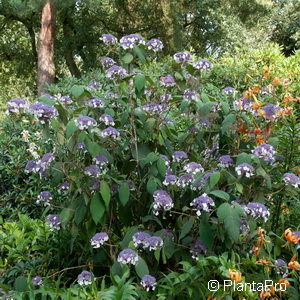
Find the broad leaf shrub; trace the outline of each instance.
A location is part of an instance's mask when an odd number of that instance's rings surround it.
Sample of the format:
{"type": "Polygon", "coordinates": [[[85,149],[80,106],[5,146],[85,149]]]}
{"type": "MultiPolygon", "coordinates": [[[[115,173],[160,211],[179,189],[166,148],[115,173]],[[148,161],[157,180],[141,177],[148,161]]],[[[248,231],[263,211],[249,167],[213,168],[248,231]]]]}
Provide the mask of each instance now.
{"type": "MultiPolygon", "coordinates": [[[[298,88],[287,78],[273,76],[273,69],[267,64],[258,69],[249,86],[236,84],[234,87],[214,84],[212,78],[222,66],[196,57],[185,51],[163,60],[159,60],[160,41],[154,40],[146,41],[139,35],[124,36],[119,43],[111,34],[102,37],[111,58],[101,58],[101,72],[87,84],[78,83],[64,87],[60,85],[51,87],[49,91],[56,91],[56,96],[43,95],[34,104],[12,99],[8,104],[8,111],[13,118],[35,124],[35,130],[42,132],[45,143],[41,143],[36,157],[32,157],[24,167],[24,172],[39,184],[40,189],[35,206],[46,207],[41,217],[47,225],[47,239],[64,235],[63,241],[70,251],[68,255],[59,252],[64,261],[30,272],[25,289],[15,287],[22,295],[55,294],[59,297],[65,292],[71,298],[74,293],[78,299],[186,299],[207,298],[244,297],[251,299],[285,296],[295,300],[299,295],[299,264],[297,254],[300,237],[296,215],[299,207],[299,107],[298,88]],[[220,289],[214,292],[207,289],[207,282],[213,279],[220,281],[230,279],[236,282],[262,282],[267,279],[287,285],[287,290],[283,292],[273,289],[252,291],[248,288],[238,291],[220,289]],[[63,291],[57,289],[64,281],[67,288],[63,291]]],[[[231,73],[221,75],[232,82],[231,73]]]]}

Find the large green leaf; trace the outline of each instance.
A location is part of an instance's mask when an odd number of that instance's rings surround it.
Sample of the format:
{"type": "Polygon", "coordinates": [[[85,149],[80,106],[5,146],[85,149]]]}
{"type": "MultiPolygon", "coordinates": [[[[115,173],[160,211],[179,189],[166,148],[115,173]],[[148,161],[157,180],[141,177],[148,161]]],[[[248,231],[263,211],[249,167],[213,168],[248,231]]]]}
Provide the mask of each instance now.
{"type": "Polygon", "coordinates": [[[101,198],[98,192],[96,192],[93,196],[93,197],[90,204],[90,210],[92,217],[92,218],[97,225],[100,221],[105,211],[105,208],[101,200],[101,198]]]}
{"type": "Polygon", "coordinates": [[[135,269],[137,274],[141,279],[144,275],[148,275],[149,274],[149,270],[146,262],[140,257],[139,258],[139,259],[135,266],[135,269]]]}
{"type": "Polygon", "coordinates": [[[130,194],[130,190],[128,184],[126,183],[122,183],[120,187],[118,192],[120,201],[124,207],[126,205],[129,199],[130,194]]]}
{"type": "Polygon", "coordinates": [[[239,241],[240,233],[240,217],[244,216],[244,212],[242,207],[239,204],[235,203],[230,204],[228,203],[223,203],[218,207],[217,211],[217,215],[220,221],[220,222],[224,223],[225,229],[229,237],[233,242],[237,242],[239,241]]]}
{"type": "Polygon", "coordinates": [[[179,240],[183,238],[189,233],[193,226],[195,218],[194,217],[190,217],[186,223],[184,224],[180,233],[179,240]]]}
{"type": "Polygon", "coordinates": [[[105,181],[101,181],[100,192],[101,195],[104,201],[106,208],[110,207],[109,206],[109,205],[111,198],[111,194],[109,185],[105,181]]]}
{"type": "Polygon", "coordinates": [[[223,199],[227,201],[230,199],[230,195],[227,193],[221,190],[213,190],[215,191],[212,191],[208,194],[211,194],[219,198],[223,199]]]}
{"type": "Polygon", "coordinates": [[[145,88],[145,82],[146,82],[144,74],[137,74],[135,77],[134,82],[135,84],[136,94],[139,98],[142,95],[145,88]]]}
{"type": "Polygon", "coordinates": [[[219,182],[221,174],[219,173],[221,172],[213,172],[215,173],[211,174],[209,178],[210,186],[212,188],[219,182]]]}

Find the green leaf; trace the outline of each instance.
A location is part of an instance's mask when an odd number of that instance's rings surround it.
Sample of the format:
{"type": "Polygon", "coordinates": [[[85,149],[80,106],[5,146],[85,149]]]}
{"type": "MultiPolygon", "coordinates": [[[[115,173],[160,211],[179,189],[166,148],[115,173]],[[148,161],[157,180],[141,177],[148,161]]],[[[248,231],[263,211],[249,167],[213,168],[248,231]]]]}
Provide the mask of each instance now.
{"type": "Polygon", "coordinates": [[[17,277],[14,283],[14,287],[16,291],[20,292],[24,292],[29,290],[27,280],[27,278],[23,276],[18,276],[20,277],[17,277]]]}
{"type": "Polygon", "coordinates": [[[130,190],[128,184],[126,183],[122,183],[120,187],[118,192],[120,201],[124,207],[126,205],[129,199],[130,194],[130,190]]]}
{"type": "Polygon", "coordinates": [[[87,149],[92,156],[94,156],[98,155],[101,151],[101,146],[94,142],[93,142],[89,139],[87,139],[86,142],[87,149]]]}
{"type": "Polygon", "coordinates": [[[145,63],[146,61],[144,52],[137,46],[134,46],[133,50],[134,52],[142,63],[145,63]]]}
{"type": "Polygon", "coordinates": [[[163,159],[159,158],[157,161],[157,167],[159,174],[163,177],[167,176],[166,175],[166,171],[167,169],[165,161],[163,159]]]}
{"type": "Polygon", "coordinates": [[[190,231],[192,229],[194,222],[195,217],[194,219],[194,217],[190,217],[188,221],[183,225],[179,238],[179,240],[180,240],[186,236],[190,231]]]}
{"type": "Polygon", "coordinates": [[[102,181],[101,180],[100,193],[104,201],[106,208],[110,207],[109,206],[109,205],[111,198],[110,188],[108,184],[106,183],[108,182],[102,181]]]}
{"type": "Polygon", "coordinates": [[[243,192],[243,185],[239,183],[234,184],[236,185],[236,190],[240,193],[242,194],[243,192]]]}
{"type": "Polygon", "coordinates": [[[233,242],[237,242],[239,241],[240,233],[240,217],[244,216],[244,212],[242,207],[239,204],[235,203],[230,204],[228,203],[223,203],[218,207],[217,211],[217,215],[220,221],[220,222],[224,223],[225,227],[225,229],[229,237],[233,242]]]}
{"type": "Polygon", "coordinates": [[[78,128],[75,124],[74,120],[70,120],[67,125],[66,128],[65,133],[67,138],[69,138],[78,128]]]}
{"type": "Polygon", "coordinates": [[[141,279],[144,275],[148,275],[149,274],[149,270],[146,262],[140,257],[139,258],[139,259],[135,266],[135,269],[137,274],[141,279]]]}
{"type": "Polygon", "coordinates": [[[137,96],[140,96],[143,92],[145,88],[145,82],[146,82],[144,74],[137,74],[135,77],[134,81],[135,85],[136,92],[137,96]]]}
{"type": "Polygon", "coordinates": [[[130,64],[132,62],[134,58],[132,54],[130,53],[126,53],[123,57],[122,59],[125,64],[130,64]]]}
{"type": "Polygon", "coordinates": [[[73,217],[75,212],[74,211],[73,209],[68,208],[64,208],[61,213],[60,215],[61,221],[64,225],[68,223],[72,218],[73,217]]]}
{"type": "Polygon", "coordinates": [[[147,190],[150,194],[153,194],[154,191],[157,190],[157,182],[155,177],[150,177],[148,181],[146,186],[147,190]]]}
{"type": "Polygon", "coordinates": [[[243,152],[244,153],[239,154],[237,157],[236,162],[236,166],[241,165],[239,164],[246,163],[251,164],[251,155],[248,154],[243,152]]]}
{"type": "Polygon", "coordinates": [[[83,221],[87,211],[87,207],[86,207],[84,199],[79,199],[78,204],[77,202],[75,213],[74,220],[77,225],[78,225],[83,221]]]}
{"type": "Polygon", "coordinates": [[[95,224],[98,224],[100,221],[105,211],[105,208],[101,200],[101,198],[98,192],[96,192],[93,196],[92,201],[91,199],[90,210],[92,217],[93,221],[94,219],[95,224]]]}
{"type": "Polygon", "coordinates": [[[219,198],[223,199],[227,201],[229,201],[230,197],[231,196],[227,193],[221,190],[216,190],[212,191],[208,194],[211,194],[219,198]]]}
{"type": "Polygon", "coordinates": [[[220,172],[214,172],[214,173],[210,175],[209,179],[210,183],[210,187],[212,188],[218,183],[220,179],[220,174],[221,176],[220,172]]]}
{"type": "Polygon", "coordinates": [[[230,129],[235,122],[236,124],[236,115],[234,114],[230,114],[226,116],[222,123],[222,128],[221,126],[222,133],[227,133],[231,130],[230,129]]]}
{"type": "Polygon", "coordinates": [[[74,85],[71,89],[70,91],[71,95],[75,98],[79,98],[83,95],[85,91],[85,87],[81,85],[74,85]]]}

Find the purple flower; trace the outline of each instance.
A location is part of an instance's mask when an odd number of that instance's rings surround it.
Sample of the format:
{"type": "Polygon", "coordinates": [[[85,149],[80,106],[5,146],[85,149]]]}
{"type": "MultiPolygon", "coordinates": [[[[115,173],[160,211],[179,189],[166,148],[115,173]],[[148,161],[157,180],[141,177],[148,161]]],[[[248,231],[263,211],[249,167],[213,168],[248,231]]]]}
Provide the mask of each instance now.
{"type": "Polygon", "coordinates": [[[114,35],[110,34],[102,34],[101,38],[99,39],[102,40],[105,44],[109,45],[107,44],[114,44],[118,43],[118,41],[116,37],[114,35]]]}
{"type": "Polygon", "coordinates": [[[173,175],[167,175],[164,180],[163,183],[165,186],[171,185],[175,185],[177,182],[177,177],[173,175]]]}
{"type": "Polygon", "coordinates": [[[89,184],[90,184],[90,188],[92,191],[93,192],[99,190],[100,186],[100,181],[98,180],[91,180],[89,184]]]}
{"type": "Polygon", "coordinates": [[[110,99],[115,99],[119,97],[118,94],[117,94],[113,92],[108,92],[105,96],[105,98],[110,99]]]}
{"type": "Polygon", "coordinates": [[[114,128],[113,127],[109,127],[105,129],[101,132],[101,136],[105,138],[106,137],[111,137],[117,139],[120,137],[120,132],[114,128]]]}
{"type": "Polygon", "coordinates": [[[148,49],[149,50],[153,50],[151,51],[157,52],[162,50],[164,46],[163,44],[160,40],[156,39],[152,38],[154,39],[149,40],[146,44],[146,45],[148,49]]]}
{"type": "Polygon", "coordinates": [[[177,181],[176,185],[182,188],[184,188],[188,186],[192,183],[194,179],[192,175],[190,174],[184,174],[180,176],[177,181]]]}
{"type": "Polygon", "coordinates": [[[212,111],[215,112],[217,112],[221,110],[221,103],[213,103],[212,107],[212,111]]]}
{"type": "Polygon", "coordinates": [[[192,258],[196,260],[198,260],[198,255],[203,254],[207,251],[207,247],[199,240],[196,240],[195,242],[191,244],[190,249],[190,253],[192,254],[192,258]]]}
{"type": "Polygon", "coordinates": [[[145,232],[138,232],[134,234],[132,238],[133,238],[134,246],[136,247],[143,246],[141,247],[145,248],[145,242],[149,237],[150,239],[151,235],[145,232]]]}
{"type": "Polygon", "coordinates": [[[92,284],[93,277],[94,277],[92,273],[87,271],[83,271],[78,275],[77,280],[77,281],[80,286],[84,286],[92,284]]]}
{"type": "Polygon", "coordinates": [[[172,156],[173,161],[176,162],[180,162],[182,160],[188,159],[188,158],[187,154],[183,151],[175,151],[172,156]]]}
{"type": "Polygon", "coordinates": [[[161,85],[165,86],[166,87],[170,87],[175,86],[176,83],[175,80],[172,75],[168,74],[168,75],[160,77],[160,81],[161,85]]]}
{"type": "Polygon", "coordinates": [[[94,108],[103,108],[105,106],[105,102],[97,97],[93,97],[93,98],[86,100],[87,107],[88,106],[94,108]]]}
{"type": "Polygon", "coordinates": [[[58,100],[61,104],[65,105],[68,105],[73,103],[73,100],[68,96],[60,96],[59,98],[58,96],[58,100]]]}
{"type": "Polygon", "coordinates": [[[55,214],[48,216],[46,221],[48,222],[50,227],[50,231],[59,230],[60,228],[61,223],[60,220],[60,215],[58,214],[55,214]]]}
{"type": "Polygon", "coordinates": [[[81,117],[77,117],[74,122],[75,122],[75,125],[81,130],[88,129],[88,128],[97,126],[97,122],[93,118],[86,116],[79,116],[81,117]]]}
{"type": "Polygon", "coordinates": [[[68,191],[70,187],[70,183],[66,181],[67,182],[62,183],[58,188],[59,193],[66,192],[68,191]]]}
{"type": "Polygon", "coordinates": [[[244,175],[248,178],[254,175],[254,169],[255,171],[254,167],[246,163],[241,163],[243,164],[238,165],[235,169],[237,173],[237,174],[242,176],[244,175]]]}
{"type": "Polygon", "coordinates": [[[161,229],[161,231],[160,231],[162,236],[164,237],[162,238],[169,238],[173,240],[174,239],[174,235],[173,232],[167,229],[161,229]]]}
{"type": "Polygon", "coordinates": [[[35,286],[41,286],[43,283],[42,277],[38,276],[37,276],[33,278],[32,279],[32,284],[35,286]]]}
{"type": "Polygon", "coordinates": [[[239,99],[234,101],[233,104],[235,110],[239,110],[250,111],[252,109],[253,101],[250,100],[252,99],[246,98],[241,98],[239,99]]]}
{"type": "Polygon", "coordinates": [[[101,86],[102,85],[98,82],[96,81],[92,81],[90,82],[88,87],[91,89],[99,89],[101,86]]]}
{"type": "MultiPolygon", "coordinates": [[[[207,127],[208,127],[210,126],[214,123],[208,120],[203,120],[201,123],[202,126],[207,127]]],[[[210,148],[209,150],[211,150],[210,148]]]]}
{"type": "Polygon", "coordinates": [[[34,160],[29,160],[31,161],[28,161],[25,167],[25,173],[31,173],[31,172],[35,173],[39,172],[40,168],[41,168],[40,163],[34,160]]]}
{"type": "Polygon", "coordinates": [[[268,104],[264,106],[261,109],[265,118],[271,120],[272,120],[276,119],[280,110],[280,107],[277,105],[272,104],[268,104]]]}
{"type": "Polygon", "coordinates": [[[53,199],[52,196],[50,192],[41,192],[38,196],[36,202],[37,204],[42,203],[46,206],[49,206],[50,205],[50,201],[53,199]]]}
{"type": "Polygon", "coordinates": [[[81,143],[77,143],[77,147],[79,150],[83,150],[87,147],[86,146],[84,142],[79,142],[81,143]]]}
{"type": "MultiPolygon", "coordinates": [[[[249,231],[250,229],[250,228],[246,219],[242,218],[240,220],[240,232],[243,234],[249,231]]],[[[236,200],[235,202],[237,202],[236,200]]]]}
{"type": "Polygon", "coordinates": [[[110,115],[106,114],[102,114],[99,119],[101,121],[105,123],[105,125],[110,126],[108,125],[114,126],[115,124],[113,119],[110,115]]]}
{"type": "Polygon", "coordinates": [[[156,282],[156,278],[150,275],[144,275],[142,278],[140,283],[141,285],[147,292],[152,289],[152,291],[154,291],[157,283],[156,282]]]}
{"type": "Polygon", "coordinates": [[[277,273],[283,276],[284,277],[286,277],[288,274],[288,268],[287,264],[284,260],[280,259],[277,259],[274,264],[275,265],[277,269],[277,273]]]}
{"type": "Polygon", "coordinates": [[[161,103],[162,101],[162,103],[170,101],[172,99],[172,95],[167,93],[164,93],[166,94],[162,94],[159,98],[161,103]]]}
{"type": "Polygon", "coordinates": [[[127,49],[131,49],[137,44],[143,44],[144,42],[144,38],[137,34],[131,34],[126,36],[125,36],[120,39],[120,44],[122,48],[126,50],[127,49]]]}
{"type": "Polygon", "coordinates": [[[115,80],[122,79],[128,75],[128,72],[123,68],[119,66],[115,65],[113,65],[113,66],[106,70],[105,74],[108,79],[115,80]]]}
{"type": "Polygon", "coordinates": [[[204,171],[203,167],[199,164],[195,162],[191,162],[187,164],[182,168],[188,173],[190,173],[195,175],[196,174],[199,172],[204,172],[204,171]]]}
{"type": "Polygon", "coordinates": [[[91,241],[91,246],[93,246],[93,248],[100,248],[105,242],[109,240],[109,237],[107,233],[105,232],[99,232],[101,233],[97,233],[91,238],[90,243],[91,241]]]}
{"type": "Polygon", "coordinates": [[[156,190],[153,194],[154,202],[153,207],[153,211],[154,215],[158,215],[160,211],[169,211],[174,205],[172,198],[169,195],[166,191],[162,190],[156,190]]]}
{"type": "Polygon", "coordinates": [[[264,204],[252,202],[253,203],[250,203],[244,207],[244,211],[249,215],[250,215],[254,218],[263,218],[265,223],[270,215],[270,213],[264,204]]]}
{"type": "Polygon", "coordinates": [[[200,60],[193,63],[192,64],[194,68],[201,71],[205,71],[211,69],[213,66],[214,65],[210,62],[204,59],[200,59],[200,60]]]}
{"type": "Polygon", "coordinates": [[[108,158],[107,160],[106,156],[102,155],[98,155],[94,157],[93,160],[96,164],[96,165],[100,165],[102,167],[107,165],[108,163],[108,158]]]}
{"type": "Polygon", "coordinates": [[[39,102],[29,106],[29,110],[42,124],[46,123],[55,118],[58,116],[58,112],[56,108],[52,106],[39,102]]]}
{"type": "Polygon", "coordinates": [[[199,95],[196,91],[188,89],[187,88],[184,92],[183,98],[185,99],[183,100],[192,100],[196,101],[199,100],[199,95]]]}
{"type": "Polygon", "coordinates": [[[266,161],[270,162],[274,162],[275,160],[274,156],[275,152],[275,150],[273,146],[268,144],[263,144],[256,147],[256,148],[252,150],[252,153],[256,156],[266,161]]]}
{"type": "Polygon", "coordinates": [[[226,87],[221,91],[225,94],[232,94],[237,92],[236,89],[235,89],[232,87],[226,87]]]}
{"type": "Polygon", "coordinates": [[[165,165],[168,166],[170,165],[170,161],[168,157],[165,155],[160,155],[159,157],[165,161],[165,165]]]}
{"type": "Polygon", "coordinates": [[[130,264],[135,265],[138,261],[139,259],[137,253],[131,249],[125,249],[121,251],[118,256],[117,261],[122,264],[130,264]]]}
{"type": "Polygon", "coordinates": [[[148,238],[144,241],[144,248],[149,248],[149,251],[160,249],[163,245],[163,241],[161,237],[156,236],[152,236],[148,238]]]}
{"type": "Polygon", "coordinates": [[[156,104],[156,103],[151,102],[143,106],[142,107],[143,110],[150,114],[154,114],[159,113],[164,111],[164,105],[160,104],[156,104]]]}
{"type": "Polygon", "coordinates": [[[27,100],[19,98],[13,98],[7,102],[7,112],[10,113],[21,113],[27,111],[28,107],[29,109],[29,104],[27,100]]]}
{"type": "Polygon", "coordinates": [[[180,52],[175,54],[174,55],[173,57],[176,62],[179,63],[186,63],[192,60],[192,56],[189,52],[185,51],[184,52],[180,52]]]}
{"type": "Polygon", "coordinates": [[[110,68],[111,67],[117,63],[111,58],[109,57],[102,57],[100,61],[100,64],[106,69],[110,68]]]}
{"type": "Polygon", "coordinates": [[[209,212],[212,210],[215,205],[215,204],[212,198],[211,198],[206,194],[205,193],[200,196],[194,199],[190,204],[193,208],[191,209],[196,210],[197,217],[198,216],[200,216],[202,211],[209,212]]]}
{"type": "Polygon", "coordinates": [[[219,158],[219,162],[218,166],[221,167],[227,168],[231,166],[233,163],[233,159],[229,156],[231,155],[224,155],[219,158]]]}
{"type": "Polygon", "coordinates": [[[283,176],[283,181],[284,181],[286,185],[291,185],[295,187],[295,189],[296,187],[297,189],[300,184],[300,178],[296,175],[292,173],[285,173],[283,176]]]}
{"type": "Polygon", "coordinates": [[[40,163],[41,169],[45,171],[50,165],[52,161],[56,160],[55,159],[54,155],[51,153],[48,153],[44,154],[40,161],[40,163]]]}
{"type": "Polygon", "coordinates": [[[89,176],[92,177],[98,178],[101,174],[101,169],[96,165],[90,165],[85,168],[84,173],[89,176]]]}

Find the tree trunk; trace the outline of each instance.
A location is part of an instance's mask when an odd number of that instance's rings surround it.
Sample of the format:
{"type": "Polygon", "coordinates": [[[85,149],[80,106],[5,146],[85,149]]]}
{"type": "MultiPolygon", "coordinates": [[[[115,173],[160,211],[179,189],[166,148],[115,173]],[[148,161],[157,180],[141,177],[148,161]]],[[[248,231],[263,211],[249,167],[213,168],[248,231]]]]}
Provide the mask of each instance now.
{"type": "Polygon", "coordinates": [[[45,93],[46,85],[54,82],[55,76],[54,53],[55,24],[55,11],[54,4],[52,0],[48,0],[43,7],[42,13],[41,24],[41,29],[39,38],[38,57],[38,75],[37,77],[38,95],[45,93]]]}
{"type": "Polygon", "coordinates": [[[33,27],[31,23],[27,23],[27,22],[23,24],[26,26],[26,27],[30,36],[30,39],[32,51],[33,58],[34,56],[35,63],[37,63],[38,59],[37,51],[36,47],[36,43],[35,34],[33,27]]]}

